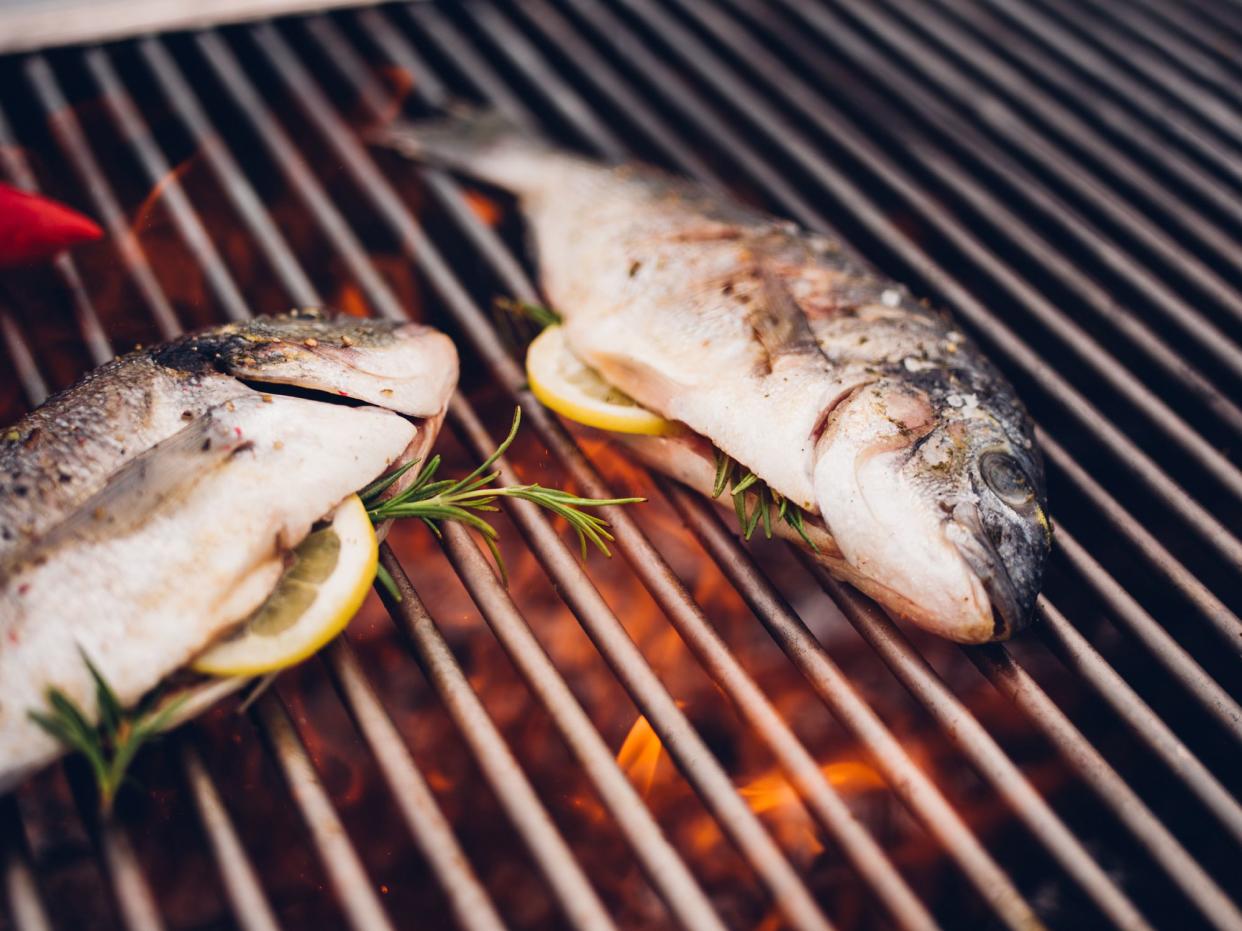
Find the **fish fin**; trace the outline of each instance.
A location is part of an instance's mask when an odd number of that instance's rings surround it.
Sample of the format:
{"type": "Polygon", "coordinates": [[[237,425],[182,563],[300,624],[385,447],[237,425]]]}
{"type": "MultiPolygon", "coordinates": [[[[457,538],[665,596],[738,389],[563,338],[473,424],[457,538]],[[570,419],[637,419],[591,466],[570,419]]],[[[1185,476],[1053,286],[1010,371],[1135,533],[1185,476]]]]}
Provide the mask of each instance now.
{"type": "Polygon", "coordinates": [[[218,414],[224,410],[260,403],[258,395],[240,397],[210,410],[169,437],[125,463],[103,487],[52,528],[32,549],[23,553],[23,562],[48,554],[67,541],[100,538],[123,533],[142,524],[163,507],[189,494],[206,475],[246,449],[246,441],[234,434],[227,434],[218,414]]]}
{"type": "Polygon", "coordinates": [[[368,140],[376,145],[392,149],[416,161],[441,167],[508,188],[515,187],[504,168],[506,159],[514,155],[542,154],[552,150],[551,144],[521,126],[499,111],[492,109],[461,109],[446,117],[417,121],[398,120],[372,132],[368,140]]]}
{"type": "Polygon", "coordinates": [[[748,320],[771,363],[784,356],[819,352],[818,346],[805,314],[785,283],[776,273],[761,264],[757,270],[760,283],[759,300],[751,305],[748,320]]]}

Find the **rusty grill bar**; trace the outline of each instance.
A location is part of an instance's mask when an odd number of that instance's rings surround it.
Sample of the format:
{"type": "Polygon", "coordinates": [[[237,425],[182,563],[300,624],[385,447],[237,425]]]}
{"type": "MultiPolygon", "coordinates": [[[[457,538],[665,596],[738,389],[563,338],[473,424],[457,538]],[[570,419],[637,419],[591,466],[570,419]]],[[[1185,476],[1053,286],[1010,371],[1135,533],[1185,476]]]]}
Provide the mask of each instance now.
{"type": "MultiPolygon", "coordinates": [[[[106,226],[130,296],[154,329],[108,312],[97,264],[62,257],[53,276],[71,311],[77,368],[105,361],[138,330],[168,338],[190,324],[272,310],[247,291],[224,215],[274,276],[264,299],[313,306],[348,282],[372,312],[402,319],[412,305],[374,258],[376,241],[417,268],[434,319],[460,339],[465,377],[446,430],[473,456],[491,451],[498,393],[519,404],[545,451],[585,494],[609,496],[607,454],[580,442],[536,402],[483,294],[539,298],[511,236],[482,222],[460,184],[437,170],[409,169],[364,147],[354,126],[471,98],[607,158],[637,154],[715,185],[739,187],[774,210],[839,236],[880,267],[951,307],[1014,379],[1040,422],[1059,540],[1037,627],[1012,644],[959,650],[904,630],[792,550],[746,548],[708,502],[640,470],[643,492],[667,504],[741,600],[777,649],[783,675],[799,675],[896,800],[947,867],[899,856],[824,772],[825,742],[810,746],[741,654],[640,512],[611,509],[617,550],[695,661],[796,793],[827,852],[862,882],[868,917],[836,912],[818,886],[821,860],[807,868],[737,790],[735,776],[600,587],[597,562],[583,563],[533,504],[506,502],[506,514],[611,675],[744,865],[763,928],[938,927],[969,920],[1023,928],[1104,920],[1119,928],[1158,927],[1181,915],[1215,928],[1242,928],[1237,858],[1242,842],[1238,609],[1242,347],[1239,65],[1242,19],[1230,5],[988,0],[975,3],[753,0],[524,0],[520,4],[398,5],[0,60],[0,166],[10,182],[84,203],[106,226]],[[157,189],[178,250],[202,275],[204,298],[178,298],[127,207],[128,191],[157,189]],[[204,164],[222,204],[207,204],[183,184],[182,167],[192,154],[204,164]],[[1013,706],[1008,718],[975,689],[972,666],[1013,706]],[[313,224],[308,237],[271,208],[275,192],[313,224]],[[791,602],[791,572],[828,596],[791,602]],[[945,758],[915,752],[910,737],[923,731],[945,758]],[[989,825],[964,809],[979,797],[992,804],[989,825]],[[407,97],[382,78],[399,71],[414,79],[407,97]],[[910,702],[876,701],[900,683],[910,702]],[[408,197],[413,174],[424,202],[416,214],[408,197]]],[[[343,921],[357,928],[425,925],[491,929],[524,922],[497,900],[444,804],[450,790],[429,777],[360,647],[343,637],[321,663],[388,793],[387,804],[452,917],[396,913],[330,787],[298,685],[267,693],[249,712],[343,921]]],[[[738,925],[686,850],[673,842],[515,595],[506,591],[464,530],[447,527],[443,553],[526,690],[583,774],[659,907],[658,922],[705,930],[738,925]]],[[[405,597],[385,606],[565,925],[583,929],[626,924],[567,835],[574,808],[534,781],[518,736],[493,719],[440,615],[409,579],[400,543],[381,557],[405,597]]],[[[205,722],[150,752],[175,767],[217,876],[221,921],[259,930],[280,926],[281,897],[247,850],[205,722]]],[[[132,844],[141,823],[98,824],[71,764],[62,768],[80,799],[77,828],[110,892],[100,926],[163,927],[160,886],[132,844]]],[[[66,905],[44,898],[56,851],[32,834],[50,803],[30,786],[0,803],[0,866],[10,926],[43,929],[66,905]]],[[[0,290],[0,335],[27,407],[77,375],[47,362],[65,348],[39,337],[48,276],[0,290]]],[[[530,468],[501,463],[507,481],[530,468]]]]}

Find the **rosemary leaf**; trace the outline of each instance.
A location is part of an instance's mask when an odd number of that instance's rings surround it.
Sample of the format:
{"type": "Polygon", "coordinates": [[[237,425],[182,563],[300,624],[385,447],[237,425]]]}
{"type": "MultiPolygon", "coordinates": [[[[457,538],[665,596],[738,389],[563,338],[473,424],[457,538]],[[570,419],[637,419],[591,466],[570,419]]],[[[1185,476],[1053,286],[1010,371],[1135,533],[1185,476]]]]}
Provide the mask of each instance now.
{"type": "Polygon", "coordinates": [[[480,534],[492,555],[503,580],[507,581],[507,573],[497,545],[498,532],[482,514],[497,512],[497,499],[514,498],[529,501],[565,519],[577,536],[582,556],[586,558],[590,545],[611,556],[607,543],[613,539],[604,520],[581,509],[641,502],[643,498],[593,499],[536,484],[509,486],[494,485],[500,473],[493,467],[515,439],[521,423],[521,407],[515,409],[510,431],[492,454],[470,474],[459,480],[437,480],[435,476],[440,464],[439,456],[431,459],[411,486],[386,500],[377,501],[374,494],[367,502],[368,513],[374,523],[397,518],[418,518],[439,536],[439,523],[450,520],[465,524],[480,534]]]}
{"type": "Polygon", "coordinates": [[[388,595],[397,603],[401,603],[402,599],[402,595],[391,575],[388,571],[382,564],[377,564],[376,579],[388,595]]]}
{"type": "Polygon", "coordinates": [[[789,504],[788,500],[762,482],[755,473],[748,470],[740,480],[732,480],[739,464],[720,449],[715,450],[715,474],[712,497],[717,499],[728,487],[733,500],[735,514],[744,539],[749,541],[758,525],[762,522],[765,539],[771,539],[773,533],[772,508],[777,509],[776,519],[789,525],[814,552],[819,552],[819,548],[810,538],[805,530],[803,509],[789,504]],[[755,510],[751,511],[746,500],[747,491],[756,497],[755,510]]]}
{"type": "Polygon", "coordinates": [[[67,694],[54,687],[49,688],[46,696],[51,712],[30,710],[27,715],[37,725],[71,750],[81,753],[87,760],[97,785],[101,813],[110,814],[117,793],[126,780],[128,768],[140,748],[167,727],[187,696],[182,696],[159,705],[153,695],[133,709],[124,709],[115,692],[83,650],[82,657],[95,684],[100,723],[92,725],[87,716],[67,694]]]}
{"type": "Polygon", "coordinates": [[[559,314],[547,307],[509,298],[497,298],[495,302],[496,306],[505,311],[516,316],[526,318],[541,328],[559,324],[563,321],[559,314]]]}
{"type": "Polygon", "coordinates": [[[721,450],[716,448],[715,455],[715,475],[712,494],[713,499],[719,498],[731,480],[735,464],[733,459],[721,450]]]}

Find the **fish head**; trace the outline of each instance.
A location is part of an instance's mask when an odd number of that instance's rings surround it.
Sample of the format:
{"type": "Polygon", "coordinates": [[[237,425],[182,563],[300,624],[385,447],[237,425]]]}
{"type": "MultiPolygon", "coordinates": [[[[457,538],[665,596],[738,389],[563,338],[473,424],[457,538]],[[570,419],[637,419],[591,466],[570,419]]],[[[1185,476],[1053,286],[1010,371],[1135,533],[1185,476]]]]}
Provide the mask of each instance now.
{"type": "Polygon", "coordinates": [[[1029,417],[999,378],[935,367],[908,378],[884,376],[852,388],[830,408],[817,444],[814,484],[820,510],[847,564],[845,571],[857,585],[898,614],[948,639],[970,643],[1005,639],[1030,620],[1051,540],[1045,505],[1042,464],[1035,449],[1029,417]]]}
{"type": "Polygon", "coordinates": [[[365,402],[414,418],[431,418],[443,413],[458,378],[458,359],[453,343],[444,333],[416,323],[333,315],[314,308],[267,316],[196,332],[154,351],[155,361],[168,368],[192,374],[207,371],[220,372],[259,386],[274,386],[314,393],[320,399],[337,398],[365,402]]]}

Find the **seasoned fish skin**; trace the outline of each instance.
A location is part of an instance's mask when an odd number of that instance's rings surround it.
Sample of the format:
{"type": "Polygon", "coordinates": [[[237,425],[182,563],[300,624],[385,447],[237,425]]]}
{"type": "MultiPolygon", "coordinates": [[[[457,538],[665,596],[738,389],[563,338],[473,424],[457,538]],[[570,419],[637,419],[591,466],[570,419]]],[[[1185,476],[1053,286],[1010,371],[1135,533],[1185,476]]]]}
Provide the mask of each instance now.
{"type": "Polygon", "coordinates": [[[688,182],[639,165],[606,166],[552,148],[485,118],[465,127],[454,123],[392,128],[383,141],[414,157],[434,161],[514,192],[527,218],[546,295],[563,318],[571,350],[618,388],[665,417],[683,422],[824,523],[842,557],[829,568],[880,600],[889,610],[944,636],[967,643],[1002,639],[1029,621],[1050,543],[1042,466],[1029,417],[1006,380],[950,319],[918,303],[901,286],[872,272],[831,241],[688,182]]]}
{"type": "Polygon", "coordinates": [[[132,459],[78,509],[6,565],[0,597],[0,790],[61,751],[59,744],[29,720],[28,710],[45,708],[47,687],[55,685],[89,714],[95,714],[94,686],[78,650],[89,655],[127,707],[262,604],[284,569],[284,556],[344,497],[394,463],[415,436],[416,426],[397,415],[374,407],[346,408],[290,397],[274,397],[269,404],[254,394],[213,408],[180,431],[132,459]]]}
{"type": "Polygon", "coordinates": [[[330,316],[319,311],[300,311],[212,328],[118,358],[97,369],[0,434],[0,792],[62,750],[27,717],[30,709],[43,709],[50,685],[62,689],[90,715],[96,713],[93,686],[78,649],[85,650],[126,705],[133,703],[263,603],[283,569],[286,555],[337,503],[399,462],[425,457],[443,419],[459,371],[455,349],[447,336],[421,325],[330,316]]]}
{"type": "Polygon", "coordinates": [[[214,406],[254,393],[245,382],[294,385],[364,401],[413,417],[434,419],[442,415],[457,378],[457,357],[451,341],[441,332],[416,324],[333,316],[314,308],[228,324],[192,333],[166,344],[132,352],[105,363],[0,434],[0,558],[37,538],[97,490],[129,459],[186,426],[214,406]]]}

